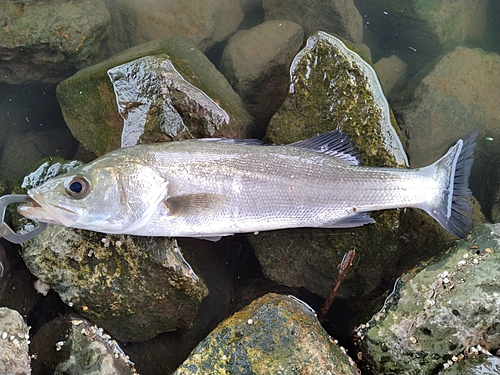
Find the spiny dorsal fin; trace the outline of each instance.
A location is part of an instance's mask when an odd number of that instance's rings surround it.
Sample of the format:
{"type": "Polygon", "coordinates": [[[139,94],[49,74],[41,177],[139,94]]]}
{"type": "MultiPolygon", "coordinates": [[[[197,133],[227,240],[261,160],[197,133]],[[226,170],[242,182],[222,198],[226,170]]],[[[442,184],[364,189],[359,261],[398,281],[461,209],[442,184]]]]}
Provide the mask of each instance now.
{"type": "Polygon", "coordinates": [[[307,139],[288,144],[287,146],[303,148],[320,153],[332,156],[352,165],[359,165],[361,162],[361,158],[358,149],[354,143],[345,133],[340,130],[334,130],[329,132],[320,134],[307,139]]]}

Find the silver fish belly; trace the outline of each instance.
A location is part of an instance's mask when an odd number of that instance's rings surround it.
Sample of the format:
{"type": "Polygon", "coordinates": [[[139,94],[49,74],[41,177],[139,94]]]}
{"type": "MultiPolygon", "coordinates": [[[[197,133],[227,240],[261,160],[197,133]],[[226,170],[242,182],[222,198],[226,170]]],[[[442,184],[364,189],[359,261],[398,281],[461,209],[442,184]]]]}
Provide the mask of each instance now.
{"type": "MultiPolygon", "coordinates": [[[[307,140],[284,146],[265,146],[227,140],[189,140],[162,144],[142,145],[114,151],[77,170],[56,178],[65,188],[59,188],[59,195],[68,193],[68,182],[77,175],[90,179],[89,190],[99,189],[104,177],[93,178],[91,174],[115,167],[122,174],[129,173],[124,166],[137,167],[135,174],[141,174],[141,165],[149,178],[145,183],[136,175],[118,176],[119,191],[107,186],[108,195],[98,195],[100,202],[92,202],[92,191],[82,198],[76,192],[73,201],[46,191],[56,189],[54,182],[48,189],[42,186],[29,191],[30,196],[39,204],[46,218],[54,211],[52,222],[58,222],[57,215],[67,215],[58,220],[68,226],[114,233],[122,233],[149,236],[161,236],[215,238],[232,234],[298,227],[316,227],[329,228],[358,226],[374,222],[367,213],[371,211],[393,208],[412,207],[424,209],[452,234],[461,238],[472,229],[471,210],[467,200],[470,194],[467,184],[475,141],[475,134],[457,142],[437,163],[421,169],[380,168],[359,166],[346,150],[346,137],[341,132],[330,132],[307,140]],[[112,210],[107,214],[89,212],[95,209],[105,211],[106,201],[118,202],[128,208],[122,213],[121,206],[116,206],[116,219],[112,210]],[[56,213],[54,205],[78,214],[56,213]],[[163,189],[151,189],[151,184],[164,184],[163,189]],[[79,218],[78,215],[90,217],[94,219],[79,218]],[[139,199],[146,200],[141,207],[139,199]]],[[[26,207],[19,212],[30,218],[37,219],[36,215],[26,207]]]]}

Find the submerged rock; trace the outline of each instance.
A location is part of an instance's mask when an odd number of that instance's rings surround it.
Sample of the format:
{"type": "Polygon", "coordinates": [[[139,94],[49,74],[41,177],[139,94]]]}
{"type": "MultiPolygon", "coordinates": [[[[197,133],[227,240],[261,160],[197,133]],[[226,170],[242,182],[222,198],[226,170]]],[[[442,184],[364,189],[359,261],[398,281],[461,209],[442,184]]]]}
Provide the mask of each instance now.
{"type": "Polygon", "coordinates": [[[232,86],[244,101],[255,120],[255,135],[262,139],[269,120],[279,107],[286,96],[288,85],[288,71],[293,58],[303,43],[304,30],[298,24],[284,20],[274,20],[265,22],[248,30],[242,30],[236,33],[229,41],[223,53],[221,64],[221,70],[232,86]]]}
{"type": "Polygon", "coordinates": [[[56,318],[45,325],[33,336],[31,348],[33,355],[32,365],[34,374],[49,374],[109,375],[127,375],[136,374],[134,365],[112,337],[107,334],[100,328],[73,314],[56,318]]]}
{"type": "Polygon", "coordinates": [[[265,20],[289,20],[297,23],[302,26],[307,35],[318,30],[334,33],[355,43],[361,43],[363,34],[363,23],[362,18],[355,6],[353,0],[331,0],[327,1],[315,0],[298,1],[294,0],[285,1],[279,0],[263,0],[262,5],[265,11],[265,20]]]}
{"type": "Polygon", "coordinates": [[[495,39],[495,33],[488,30],[488,13],[496,13],[487,0],[470,1],[466,0],[437,0],[433,1],[421,0],[374,0],[357,2],[360,12],[364,16],[365,26],[365,43],[368,43],[377,55],[385,56],[389,50],[409,65],[409,72],[413,74],[442,54],[448,52],[461,45],[472,45],[496,49],[498,43],[495,39]]]}
{"type": "Polygon", "coordinates": [[[122,146],[130,146],[135,142],[144,143],[202,137],[220,137],[241,138],[250,137],[252,120],[243,103],[224,77],[205,56],[183,37],[173,37],[168,39],[150,42],[123,52],[101,63],[83,70],[59,84],[57,88],[57,95],[64,117],[74,136],[88,149],[98,156],[122,146]]]}
{"type": "Polygon", "coordinates": [[[173,239],[108,235],[51,225],[35,239],[24,244],[22,256],[30,271],[59,294],[62,300],[80,314],[101,326],[115,338],[124,341],[143,341],[151,338],[162,332],[172,331],[180,327],[190,327],[201,300],[209,293],[204,283],[185,260],[173,239]]]}
{"type": "Polygon", "coordinates": [[[30,359],[28,348],[29,342],[29,329],[19,313],[6,307],[0,307],[0,374],[6,374],[27,375],[31,374],[30,359]]]}
{"type": "Polygon", "coordinates": [[[182,36],[188,39],[201,50],[205,51],[216,44],[221,42],[237,30],[239,25],[243,19],[243,14],[238,0],[207,0],[195,2],[187,2],[183,0],[171,0],[121,1],[105,0],[111,15],[111,37],[107,46],[113,54],[128,48],[157,39],[162,39],[168,36],[182,36]]]}
{"type": "Polygon", "coordinates": [[[89,65],[98,54],[108,30],[110,19],[109,13],[101,0],[91,0],[87,1],[79,0],[68,1],[62,0],[40,1],[8,1],[0,1],[0,56],[0,81],[16,84],[21,84],[36,81],[56,83],[73,74],[79,69],[89,65]]]}
{"type": "Polygon", "coordinates": [[[267,294],[224,321],[205,339],[197,346],[186,360],[174,373],[175,375],[190,374],[224,373],[253,374],[328,374],[358,374],[356,365],[323,329],[312,310],[302,302],[292,297],[273,294],[267,294]]]}
{"type": "Polygon", "coordinates": [[[500,225],[485,224],[475,229],[470,237],[457,243],[453,249],[414,274],[405,275],[397,285],[394,292],[386,301],[384,308],[366,325],[362,325],[358,332],[360,339],[357,343],[362,351],[363,357],[376,373],[393,374],[429,374],[448,367],[448,359],[478,355],[478,350],[495,351],[500,345],[500,333],[498,325],[498,312],[500,308],[500,271],[498,267],[500,259],[500,225]]]}
{"type": "Polygon", "coordinates": [[[474,195],[479,201],[486,215],[489,216],[492,210],[491,203],[500,186],[500,169],[490,167],[500,163],[500,129],[498,122],[500,111],[498,89],[500,85],[500,56],[496,53],[489,53],[479,49],[471,49],[464,47],[459,47],[440,58],[435,64],[420,72],[413,80],[403,94],[400,101],[394,103],[395,112],[402,128],[408,136],[408,152],[413,167],[420,167],[432,162],[449,146],[458,139],[477,129],[480,131],[470,183],[474,195]]]}

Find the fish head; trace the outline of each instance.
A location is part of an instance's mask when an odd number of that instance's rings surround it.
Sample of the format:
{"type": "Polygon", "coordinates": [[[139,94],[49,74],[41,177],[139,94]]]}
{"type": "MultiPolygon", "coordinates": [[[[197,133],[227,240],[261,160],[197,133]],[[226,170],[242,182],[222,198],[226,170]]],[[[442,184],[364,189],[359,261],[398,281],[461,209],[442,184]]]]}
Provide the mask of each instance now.
{"type": "Polygon", "coordinates": [[[70,227],[109,233],[126,233],[145,224],[161,203],[166,198],[168,183],[155,168],[145,165],[139,161],[133,160],[117,160],[113,158],[102,157],[91,163],[63,175],[58,176],[37,187],[30,189],[28,193],[35,203],[22,205],[17,209],[23,216],[36,221],[60,224],[70,227]]]}

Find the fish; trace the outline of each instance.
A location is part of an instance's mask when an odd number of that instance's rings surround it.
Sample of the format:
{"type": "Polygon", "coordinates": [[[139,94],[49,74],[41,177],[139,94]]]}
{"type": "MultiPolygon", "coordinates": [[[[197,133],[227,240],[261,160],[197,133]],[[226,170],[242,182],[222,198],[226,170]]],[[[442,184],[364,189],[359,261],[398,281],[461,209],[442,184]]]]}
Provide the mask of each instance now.
{"type": "Polygon", "coordinates": [[[27,192],[34,202],[18,206],[19,213],[32,220],[105,233],[146,236],[191,237],[212,240],[239,233],[251,233],[288,228],[308,227],[323,228],[347,228],[360,226],[374,222],[369,213],[373,211],[400,208],[417,208],[425,211],[450,233],[459,238],[466,236],[472,228],[471,192],[468,183],[478,131],[474,132],[456,142],[443,157],[427,167],[413,169],[363,166],[356,146],[343,131],[335,130],[286,145],[267,145],[255,140],[215,139],[211,138],[138,145],[112,151],[68,173],[55,177],[27,192]]]}

